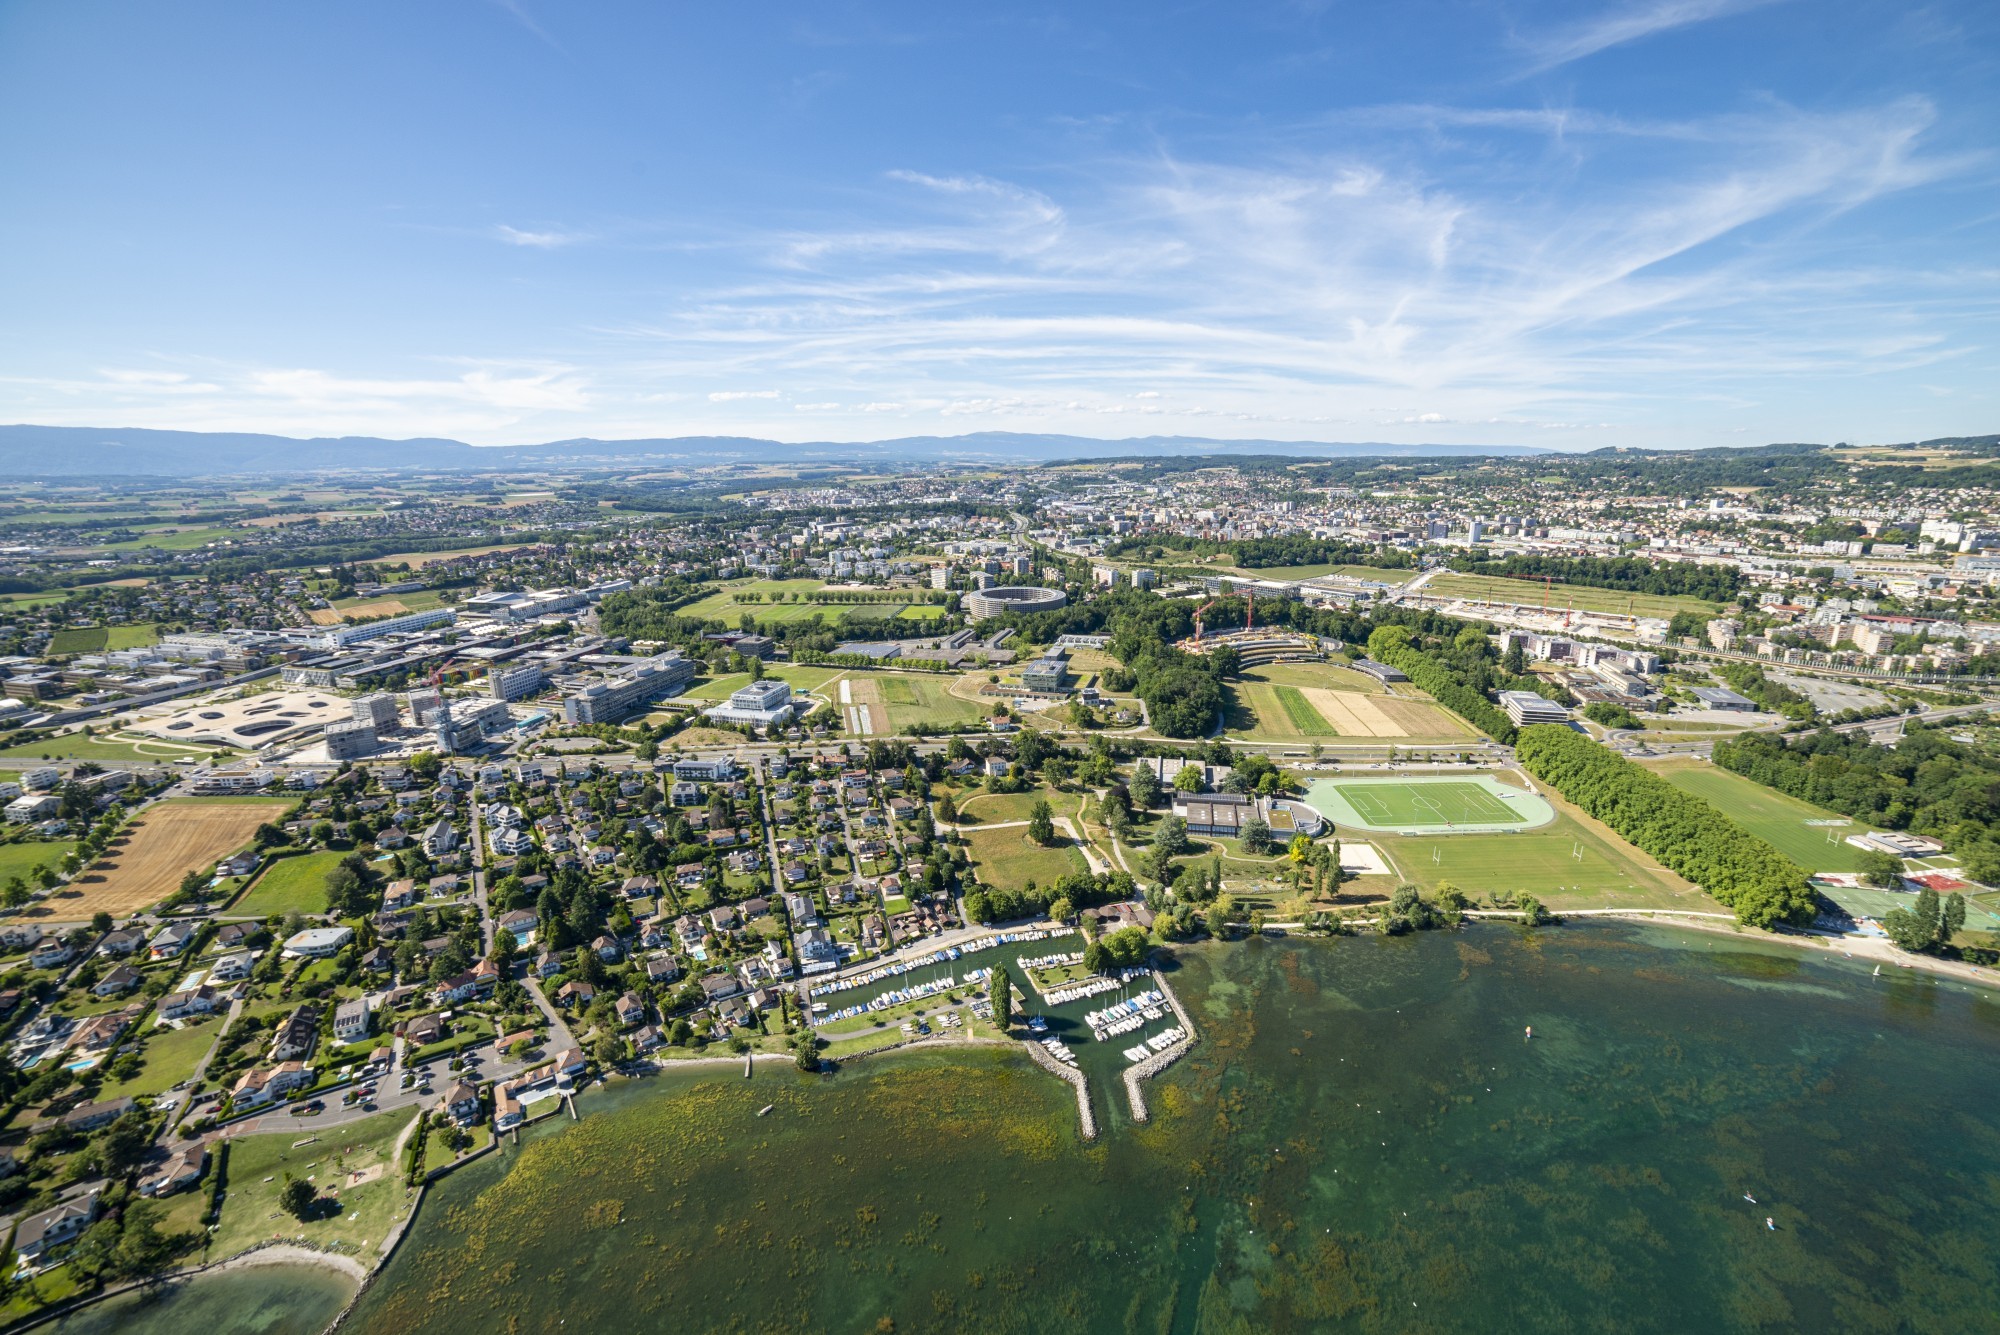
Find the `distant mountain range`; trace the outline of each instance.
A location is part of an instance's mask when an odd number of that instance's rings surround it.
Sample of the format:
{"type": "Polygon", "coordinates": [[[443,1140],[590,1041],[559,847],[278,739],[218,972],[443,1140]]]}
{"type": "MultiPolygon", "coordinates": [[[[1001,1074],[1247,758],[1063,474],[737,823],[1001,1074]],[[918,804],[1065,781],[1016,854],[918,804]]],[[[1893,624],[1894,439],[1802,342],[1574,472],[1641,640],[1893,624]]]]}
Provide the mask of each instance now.
{"type": "Polygon", "coordinates": [[[247,474],[292,474],[344,470],[467,471],[605,467],[648,461],[682,464],[745,462],[1038,463],[1064,459],[1123,457],[1278,455],[1309,457],[1468,457],[1549,453],[1538,446],[1353,443],[1215,439],[1172,436],[1111,440],[1052,434],[987,432],[956,436],[920,436],[868,442],[786,443],[750,438],[716,436],[618,440],[575,439],[520,446],[475,446],[441,437],[394,440],[372,437],[296,439],[273,435],[142,429],[0,425],[0,478],[119,477],[187,478],[247,474]]]}

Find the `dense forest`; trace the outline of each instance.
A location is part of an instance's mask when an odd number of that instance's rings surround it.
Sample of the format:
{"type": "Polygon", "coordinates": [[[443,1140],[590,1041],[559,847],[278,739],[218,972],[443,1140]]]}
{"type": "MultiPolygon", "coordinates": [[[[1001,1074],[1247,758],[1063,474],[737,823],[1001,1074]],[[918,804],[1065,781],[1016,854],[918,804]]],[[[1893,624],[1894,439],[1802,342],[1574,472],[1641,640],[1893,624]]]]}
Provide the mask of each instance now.
{"type": "Polygon", "coordinates": [[[1579,807],[1731,909],[1742,923],[1768,929],[1780,923],[1804,924],[1816,915],[1816,900],[1803,870],[1769,843],[1748,833],[1711,804],[1687,793],[1582,734],[1552,724],[1522,728],[1515,746],[1521,765],[1579,807]]]}
{"type": "Polygon", "coordinates": [[[1753,732],[1715,745],[1714,763],[1781,792],[1871,824],[1935,837],[1960,858],[1970,878],[1989,883],[2000,877],[2000,760],[1951,740],[1944,730],[1912,722],[1894,749],[1873,744],[1865,736],[1824,730],[1788,738],[1753,732]]]}

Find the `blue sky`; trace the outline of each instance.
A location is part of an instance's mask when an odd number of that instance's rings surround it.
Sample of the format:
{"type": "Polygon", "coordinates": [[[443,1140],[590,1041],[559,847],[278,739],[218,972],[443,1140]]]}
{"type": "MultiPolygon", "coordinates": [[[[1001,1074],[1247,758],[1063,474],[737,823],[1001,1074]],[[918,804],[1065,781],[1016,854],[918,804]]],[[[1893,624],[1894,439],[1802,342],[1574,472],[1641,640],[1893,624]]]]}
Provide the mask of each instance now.
{"type": "Polygon", "coordinates": [[[1008,430],[1341,440],[1684,446],[1792,440],[1888,441],[2000,430],[2000,8],[1987,0],[1646,0],[1536,4],[1467,0],[1085,4],[692,4],[478,0],[314,3],[0,3],[0,421],[456,437],[484,444],[591,436],[746,434],[801,441],[1008,430]]]}

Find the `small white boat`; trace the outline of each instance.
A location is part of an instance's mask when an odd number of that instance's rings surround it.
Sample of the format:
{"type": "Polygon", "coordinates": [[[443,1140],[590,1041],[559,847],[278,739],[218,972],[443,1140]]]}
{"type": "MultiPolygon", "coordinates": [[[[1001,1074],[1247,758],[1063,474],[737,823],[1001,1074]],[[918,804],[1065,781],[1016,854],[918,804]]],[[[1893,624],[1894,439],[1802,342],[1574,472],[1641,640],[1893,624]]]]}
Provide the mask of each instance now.
{"type": "Polygon", "coordinates": [[[775,1105],[766,1105],[758,1111],[757,1116],[762,1117],[768,1115],[775,1109],[775,1105]]]}

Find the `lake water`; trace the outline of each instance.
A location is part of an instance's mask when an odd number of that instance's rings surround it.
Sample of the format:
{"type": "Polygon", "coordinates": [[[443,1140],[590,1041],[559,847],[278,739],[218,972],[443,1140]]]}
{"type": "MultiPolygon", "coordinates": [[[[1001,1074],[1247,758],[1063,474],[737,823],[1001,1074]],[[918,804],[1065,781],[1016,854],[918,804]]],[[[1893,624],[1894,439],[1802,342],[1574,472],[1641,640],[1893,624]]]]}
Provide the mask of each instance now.
{"type": "Polygon", "coordinates": [[[355,1281],[325,1269],[274,1265],[239,1269],[205,1275],[156,1294],[121,1296],[89,1307],[46,1328],[58,1335],[150,1335],[154,1332],[187,1332],[202,1335],[319,1335],[355,1292],[355,1281]]]}
{"type": "MultiPolygon", "coordinates": [[[[1496,926],[1392,940],[1266,941],[1182,951],[1174,983],[1204,1031],[1196,1053],[1151,1087],[1154,1121],[1135,1127],[1110,1088],[1098,1090],[1103,1136],[1080,1143],[1069,1089],[1013,1054],[971,1048],[861,1061],[829,1080],[708,1068],[590,1095],[581,1124],[559,1123],[441,1183],[406,1246],[355,1311],[356,1332],[927,1331],[1962,1331],[2000,1329],[2000,1001],[1950,983],[1725,937],[1610,923],[1528,933],[1496,926]]],[[[214,1326],[133,1321],[127,1327],[208,1331],[214,1326]]]]}

